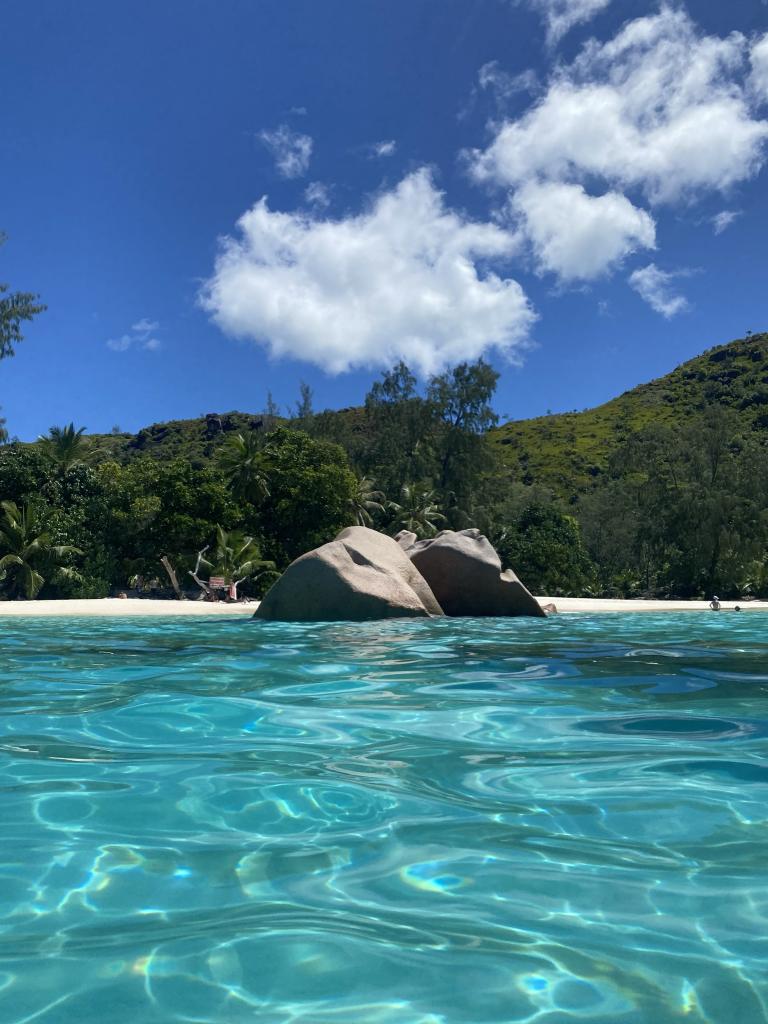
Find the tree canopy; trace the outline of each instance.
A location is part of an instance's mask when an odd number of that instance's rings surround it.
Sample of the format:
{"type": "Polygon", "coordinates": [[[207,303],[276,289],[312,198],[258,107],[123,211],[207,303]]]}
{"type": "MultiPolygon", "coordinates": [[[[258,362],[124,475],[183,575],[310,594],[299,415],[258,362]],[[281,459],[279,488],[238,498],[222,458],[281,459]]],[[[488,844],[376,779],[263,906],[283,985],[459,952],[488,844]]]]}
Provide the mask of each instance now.
{"type": "MultiPolygon", "coordinates": [[[[153,425],[133,436],[122,433],[89,437],[72,423],[29,445],[14,443],[0,448],[0,498],[31,514],[53,547],[78,547],[77,574],[42,572],[42,596],[102,596],[139,574],[148,579],[165,575],[159,559],[168,558],[183,580],[204,546],[226,577],[230,563],[272,562],[280,572],[293,558],[333,538],[340,529],[358,522],[392,534],[406,528],[424,537],[446,528],[480,527],[496,545],[503,560],[534,590],[551,594],[699,596],[716,591],[723,596],[768,596],[768,426],[719,400],[704,400],[678,423],[654,417],[637,429],[627,426],[613,442],[603,467],[584,484],[563,490],[535,478],[521,452],[517,463],[497,440],[493,402],[498,373],[486,362],[460,364],[421,385],[402,362],[373,384],[362,407],[315,413],[305,387],[294,419],[276,419],[277,414],[209,414],[197,420],[153,425]]],[[[736,359],[760,366],[763,343],[752,340],[748,351],[737,344],[733,361],[713,351],[718,374],[736,359]]],[[[242,584],[247,593],[259,593],[267,578],[256,571],[242,584]]]]}
{"type": "MultiPolygon", "coordinates": [[[[39,297],[35,293],[18,291],[10,292],[8,284],[0,282],[0,359],[13,356],[15,352],[15,346],[23,340],[22,324],[31,320],[44,311],[47,307],[39,301],[39,297]]],[[[0,235],[0,245],[4,240],[4,236],[0,235]]]]}

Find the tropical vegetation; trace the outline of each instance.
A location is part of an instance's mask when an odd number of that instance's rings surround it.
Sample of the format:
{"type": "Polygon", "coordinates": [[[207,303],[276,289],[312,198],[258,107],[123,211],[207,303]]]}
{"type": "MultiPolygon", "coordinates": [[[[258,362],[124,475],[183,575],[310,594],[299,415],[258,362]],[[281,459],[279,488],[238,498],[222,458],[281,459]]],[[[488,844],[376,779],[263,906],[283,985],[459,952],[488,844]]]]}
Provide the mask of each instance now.
{"type": "Polygon", "coordinates": [[[217,525],[215,542],[210,557],[204,557],[208,549],[202,551],[195,567],[195,577],[201,569],[206,569],[208,582],[213,578],[223,579],[227,588],[233,587],[236,593],[239,586],[269,573],[273,576],[274,563],[262,559],[259,546],[253,537],[245,535],[242,531],[236,530],[227,532],[217,525]]]}
{"type": "Polygon", "coordinates": [[[422,539],[446,528],[478,527],[490,537],[502,557],[534,591],[553,595],[690,596],[768,596],[768,335],[756,335],[717,348],[595,410],[498,425],[493,403],[497,372],[486,362],[465,363],[432,378],[423,388],[402,362],[374,383],[361,407],[315,412],[310,389],[303,383],[293,416],[281,416],[270,396],[261,414],[225,413],[149,426],[135,434],[88,435],[80,426],[53,427],[39,442],[0,445],[0,499],[4,500],[0,547],[0,598],[43,596],[101,596],[125,588],[138,577],[159,592],[172,574],[194,594],[190,571],[238,583],[244,594],[259,595],[292,559],[355,523],[393,534],[408,529],[422,539]]]}
{"type": "Polygon", "coordinates": [[[53,543],[50,533],[40,524],[34,505],[26,504],[20,508],[13,501],[3,501],[0,505],[2,512],[0,524],[0,586],[6,596],[27,599],[35,599],[47,580],[55,583],[58,579],[78,580],[78,573],[69,563],[71,557],[83,553],[71,545],[53,543]]]}

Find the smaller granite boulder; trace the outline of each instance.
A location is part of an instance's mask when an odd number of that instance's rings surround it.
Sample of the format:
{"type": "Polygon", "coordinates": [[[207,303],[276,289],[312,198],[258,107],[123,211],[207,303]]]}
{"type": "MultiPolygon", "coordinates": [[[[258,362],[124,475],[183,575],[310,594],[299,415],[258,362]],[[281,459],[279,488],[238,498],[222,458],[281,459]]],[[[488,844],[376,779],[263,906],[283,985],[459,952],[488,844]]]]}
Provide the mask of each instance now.
{"type": "Polygon", "coordinates": [[[401,617],[420,617],[441,616],[443,612],[428,585],[412,562],[394,539],[364,527],[351,527],[344,530],[332,541],[296,559],[267,593],[256,613],[256,618],[284,621],[359,621],[401,617]]]}
{"type": "Polygon", "coordinates": [[[546,613],[514,573],[510,570],[502,571],[500,558],[488,539],[475,528],[461,531],[442,531],[433,538],[418,541],[414,534],[404,531],[397,535],[397,540],[426,581],[446,614],[450,616],[531,616],[544,617],[546,613]]]}

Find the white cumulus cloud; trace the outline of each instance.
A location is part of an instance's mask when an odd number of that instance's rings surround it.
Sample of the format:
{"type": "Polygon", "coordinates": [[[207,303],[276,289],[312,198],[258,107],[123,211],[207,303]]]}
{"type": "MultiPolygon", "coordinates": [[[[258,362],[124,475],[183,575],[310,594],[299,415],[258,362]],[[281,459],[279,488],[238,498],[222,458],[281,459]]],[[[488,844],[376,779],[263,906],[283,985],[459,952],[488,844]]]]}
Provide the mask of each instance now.
{"type": "Polygon", "coordinates": [[[493,125],[494,136],[488,148],[469,153],[469,168],[475,180],[511,190],[510,208],[523,218],[539,266],[567,279],[594,277],[611,268],[629,251],[654,246],[653,220],[637,205],[640,199],[651,205],[687,203],[710,193],[724,192],[755,175],[763,165],[768,137],[768,121],[760,118],[755,98],[755,79],[762,43],[751,48],[752,68],[749,72],[750,41],[736,32],[725,38],[702,34],[684,10],[663,5],[657,14],[632,20],[609,42],[588,41],[571,64],[557,66],[541,96],[522,116],[493,125]]]}
{"type": "Polygon", "coordinates": [[[610,4],[611,0],[531,0],[532,6],[539,11],[546,23],[548,42],[552,45],[556,44],[572,27],[589,21],[610,4]]]}
{"type": "Polygon", "coordinates": [[[288,125],[284,124],[272,131],[265,130],[259,133],[259,138],[271,153],[277,170],[280,175],[287,178],[297,178],[305,174],[309,166],[313,145],[313,141],[311,137],[305,134],[294,132],[288,125]]]}
{"type": "Polygon", "coordinates": [[[639,187],[653,202],[674,201],[707,189],[722,190],[757,173],[763,162],[768,122],[757,119],[752,109],[743,70],[746,40],[736,33],[724,39],[702,35],[684,11],[664,6],[659,14],[629,22],[614,39],[604,44],[590,41],[573,64],[556,71],[543,98],[519,119],[503,123],[488,149],[475,152],[472,167],[476,178],[513,186],[535,177],[584,181],[594,176],[617,188],[639,187]]]}
{"type": "Polygon", "coordinates": [[[674,285],[675,279],[681,276],[685,276],[687,272],[666,272],[658,268],[656,264],[652,263],[645,267],[635,270],[628,278],[631,287],[635,289],[644,301],[650,305],[652,309],[666,318],[670,318],[688,309],[689,305],[687,299],[677,291],[674,285]]]}
{"type": "Polygon", "coordinates": [[[489,270],[487,262],[507,259],[516,250],[516,237],[496,224],[473,222],[448,208],[426,170],[422,169],[407,176],[396,188],[379,196],[364,213],[336,221],[305,213],[272,211],[264,197],[238,221],[239,235],[224,240],[212,276],[201,291],[201,304],[225,332],[262,343],[273,356],[303,359],[336,374],[356,367],[389,366],[401,359],[425,375],[457,362],[476,359],[492,348],[511,355],[525,343],[535,315],[520,285],[489,270]]]}
{"type": "Polygon", "coordinates": [[[636,208],[623,194],[611,192],[598,196],[589,196],[581,185],[558,182],[539,182],[531,181],[516,191],[511,202],[512,210],[520,219],[520,226],[529,239],[539,268],[557,274],[563,281],[590,280],[606,272],[634,250],[655,248],[655,223],[646,211],[636,208]]]}

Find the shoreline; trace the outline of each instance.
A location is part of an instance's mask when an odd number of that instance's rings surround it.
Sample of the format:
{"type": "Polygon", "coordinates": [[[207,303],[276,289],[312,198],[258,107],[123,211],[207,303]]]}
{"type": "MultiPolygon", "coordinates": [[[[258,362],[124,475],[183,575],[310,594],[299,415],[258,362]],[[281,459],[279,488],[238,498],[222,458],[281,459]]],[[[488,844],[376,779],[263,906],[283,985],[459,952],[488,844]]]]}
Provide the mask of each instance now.
{"type": "MultiPolygon", "coordinates": [[[[537,597],[536,600],[543,605],[550,603],[555,605],[558,613],[566,614],[573,613],[597,613],[636,612],[640,613],[657,612],[706,612],[712,614],[708,600],[611,599],[559,597],[537,597]]],[[[721,601],[721,612],[732,612],[736,605],[743,612],[768,611],[768,601],[746,601],[742,600],[721,601]]]]}
{"type": "MultiPolygon", "coordinates": [[[[35,601],[14,601],[0,602],[0,617],[34,618],[39,617],[146,617],[156,618],[185,616],[214,617],[228,616],[251,617],[257,609],[259,602],[236,604],[129,598],[107,598],[35,601]]],[[[676,601],[628,599],[564,598],[536,597],[541,604],[554,603],[559,614],[635,613],[662,612],[711,612],[708,601],[676,601]]],[[[722,612],[731,612],[738,603],[742,612],[768,612],[768,601],[752,601],[748,602],[728,601],[722,603],[722,612]]]]}
{"type": "Polygon", "coordinates": [[[134,598],[106,598],[102,599],[83,599],[28,601],[0,601],[0,617],[154,617],[252,615],[258,606],[256,601],[249,604],[229,604],[222,602],[186,601],[134,598]]]}

